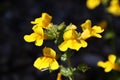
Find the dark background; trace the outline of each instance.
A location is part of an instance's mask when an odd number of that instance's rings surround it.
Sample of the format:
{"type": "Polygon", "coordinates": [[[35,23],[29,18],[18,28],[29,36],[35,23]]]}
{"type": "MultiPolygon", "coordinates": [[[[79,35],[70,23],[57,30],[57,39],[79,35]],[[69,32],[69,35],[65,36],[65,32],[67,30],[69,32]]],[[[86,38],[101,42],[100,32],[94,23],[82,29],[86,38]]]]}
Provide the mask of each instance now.
{"type": "MultiPolygon", "coordinates": [[[[107,39],[107,40],[103,37],[102,39],[92,38],[87,40],[88,44],[89,44],[87,48],[81,48],[79,52],[75,52],[75,53],[72,57],[72,62],[73,66],[83,63],[87,64],[90,68],[87,72],[83,73],[84,72],[79,72],[79,73],[75,75],[76,80],[113,80],[111,79],[118,80],[113,77],[119,77],[120,73],[112,71],[109,73],[105,73],[102,69],[97,67],[96,64],[98,60],[107,60],[107,58],[108,54],[113,53],[119,56],[120,54],[119,48],[120,42],[120,17],[114,16],[110,14],[106,13],[105,8],[102,4],[100,6],[93,10],[89,10],[86,6],[85,4],[86,0],[13,0],[15,1],[9,0],[1,0],[0,5],[0,80],[56,80],[57,72],[59,71],[55,71],[51,73],[48,72],[50,71],[41,72],[35,68],[33,67],[33,63],[37,57],[39,57],[42,53],[41,51],[43,47],[37,47],[32,43],[28,43],[23,40],[23,36],[26,34],[30,34],[32,31],[32,27],[33,25],[29,22],[32,21],[36,18],[41,16],[41,13],[46,12],[52,16],[53,17],[52,22],[55,24],[59,24],[63,22],[64,21],[67,25],[71,23],[72,23],[79,27],[81,23],[85,22],[86,19],[91,19],[93,25],[96,24],[101,21],[104,20],[108,21],[108,25],[106,29],[102,35],[104,36],[105,33],[109,30],[113,30],[116,36],[114,39],[107,39]],[[111,40],[114,45],[114,48],[112,47],[111,40]]],[[[44,45],[53,46],[54,46],[52,43],[48,42],[44,42],[44,45]]],[[[64,79],[62,80],[67,80],[67,79],[63,77],[64,79]]]]}

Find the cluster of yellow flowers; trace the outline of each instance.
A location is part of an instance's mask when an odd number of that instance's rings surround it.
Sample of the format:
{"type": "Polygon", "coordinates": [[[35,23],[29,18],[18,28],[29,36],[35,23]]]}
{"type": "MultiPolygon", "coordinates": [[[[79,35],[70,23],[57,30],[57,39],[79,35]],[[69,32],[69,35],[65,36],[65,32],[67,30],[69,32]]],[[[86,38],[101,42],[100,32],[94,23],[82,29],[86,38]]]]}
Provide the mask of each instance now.
{"type": "MultiPolygon", "coordinates": [[[[86,22],[82,24],[81,25],[83,32],[81,33],[76,31],[77,27],[74,25],[73,24],[69,26],[64,30],[63,37],[64,41],[59,45],[59,49],[62,51],[66,51],[68,48],[77,50],[78,51],[81,47],[85,47],[87,46],[87,42],[85,42],[86,39],[93,36],[96,37],[101,38],[101,35],[98,33],[101,33],[105,30],[101,29],[101,27],[100,26],[96,26],[96,25],[92,27],[91,26],[91,22],[90,20],[86,20],[86,22]]],[[[30,22],[33,24],[35,24],[32,29],[34,32],[29,35],[25,35],[24,38],[24,40],[27,42],[34,42],[35,40],[35,45],[37,46],[41,46],[43,44],[43,40],[48,38],[49,39],[47,34],[46,34],[44,30],[47,30],[54,26],[51,22],[52,17],[48,14],[47,13],[43,13],[42,16],[42,17],[35,19],[35,21],[30,22]]],[[[56,37],[58,33],[59,36],[59,34],[58,32],[56,35],[56,37]]]]}
{"type": "Polygon", "coordinates": [[[45,13],[43,13],[41,18],[36,18],[35,21],[31,21],[32,24],[35,24],[32,29],[34,32],[29,35],[25,35],[24,38],[26,42],[34,42],[35,40],[35,45],[37,46],[41,46],[43,43],[44,38],[45,40],[45,35],[43,29],[47,29],[48,28],[52,18],[51,16],[45,13]]]}
{"type": "MultiPolygon", "coordinates": [[[[24,38],[25,41],[28,42],[35,42],[35,45],[38,46],[42,46],[44,41],[45,40],[49,40],[53,41],[58,45],[58,49],[62,52],[61,56],[59,58],[63,57],[64,53],[65,55],[66,53],[67,57],[61,61],[67,60],[65,59],[68,58],[68,53],[69,54],[71,54],[69,50],[74,50],[78,51],[81,47],[86,48],[88,44],[87,45],[86,39],[90,38],[91,37],[95,37],[99,38],[103,37],[99,34],[101,33],[105,30],[101,28],[102,27],[96,25],[92,26],[91,20],[87,20],[83,23],[80,25],[82,29],[82,32],[78,32],[77,29],[77,27],[73,24],[71,24],[67,26],[63,23],[59,25],[54,24],[51,22],[52,18],[48,13],[42,13],[42,16],[40,18],[36,18],[35,21],[31,21],[32,25],[33,23],[34,25],[32,29],[33,31],[34,32],[29,35],[25,35],[24,38]]],[[[76,68],[71,68],[73,67],[66,68],[61,65],[60,64],[57,60],[57,58],[56,58],[58,53],[54,50],[52,48],[48,47],[45,46],[43,49],[43,56],[37,58],[34,63],[34,67],[42,71],[47,70],[53,70],[60,69],[60,73],[59,71],[58,76],[57,80],[58,80],[62,79],[59,77],[62,75],[70,78],[72,77],[70,77],[76,68]],[[66,69],[66,73],[65,71],[66,69]]],[[[105,68],[105,72],[108,72],[112,70],[113,69],[118,70],[119,68],[117,64],[115,64],[116,57],[115,55],[111,55],[108,57],[108,61],[104,62],[103,61],[99,61],[97,65],[103,68],[105,68]]]]}
{"type": "Polygon", "coordinates": [[[107,12],[114,15],[115,16],[120,16],[120,3],[119,5],[120,1],[118,0],[87,0],[86,3],[87,8],[92,10],[99,6],[101,4],[105,5],[107,12]],[[109,1],[111,3],[108,5],[109,1]],[[107,4],[108,6],[106,6],[107,4]]]}
{"type": "MultiPolygon", "coordinates": [[[[92,28],[92,24],[90,19],[86,20],[85,23],[81,24],[82,31],[83,31],[82,33],[77,31],[77,27],[73,24],[71,24],[67,26],[63,23],[59,25],[54,24],[51,22],[52,18],[53,17],[46,13],[42,13],[42,16],[40,18],[36,18],[35,21],[31,21],[31,25],[32,24],[34,25],[32,29],[33,31],[34,32],[29,35],[25,35],[24,38],[24,40],[27,42],[35,42],[35,45],[38,46],[42,46],[45,39],[46,40],[54,40],[54,42],[58,45],[58,49],[62,52],[63,52],[63,55],[67,53],[70,54],[71,54],[69,50],[69,49],[78,51],[81,47],[85,48],[88,45],[86,41],[85,40],[91,37],[95,37],[99,38],[103,37],[99,34],[101,33],[105,30],[100,27],[101,26],[94,25],[92,28]]],[[[58,73],[58,80],[60,80],[60,76],[62,75],[66,76],[70,78],[71,74],[64,72],[66,71],[77,70],[74,68],[70,69],[68,68],[64,68],[61,64],[61,67],[56,58],[57,57],[57,53],[52,48],[48,47],[45,46],[43,49],[43,56],[37,58],[34,63],[34,67],[35,67],[40,70],[43,71],[48,69],[51,70],[61,69],[61,72],[58,73]]],[[[60,57],[62,57],[61,55],[60,57]]]]}
{"type": "MultiPolygon", "coordinates": [[[[92,25],[92,24],[91,20],[88,19],[78,27],[75,25],[71,23],[72,24],[66,25],[64,22],[60,24],[56,24],[52,23],[52,16],[47,13],[42,13],[41,17],[37,18],[33,21],[31,21],[31,24],[33,24],[32,30],[34,31],[32,33],[28,35],[24,35],[24,40],[27,42],[35,42],[36,47],[37,46],[41,46],[44,44],[44,40],[46,40],[53,41],[58,48],[57,49],[59,50],[54,50],[53,48],[46,46],[44,46],[43,51],[43,56],[38,57],[34,62],[33,65],[36,68],[41,71],[49,70],[51,71],[59,69],[57,80],[62,80],[61,77],[62,76],[68,77],[69,79],[70,80],[74,80],[73,77],[74,72],[78,70],[85,71],[89,68],[85,65],[83,65],[84,69],[82,69],[81,65],[79,65],[76,67],[72,67],[70,60],[72,54],[71,54],[75,49],[75,51],[79,51],[81,48],[85,48],[88,46],[87,39],[92,37],[101,38],[102,38],[101,34],[99,33],[102,33],[107,25],[107,22],[103,20],[102,22],[97,25],[92,25]],[[67,67],[64,67],[64,65],[60,64],[58,60],[59,59],[63,62],[67,61],[67,67]],[[77,28],[81,28],[82,32],[78,31],[77,28]],[[59,52],[56,51],[60,50],[59,51],[59,52]]],[[[107,12],[115,16],[120,16],[120,0],[86,0],[86,7],[91,10],[92,10],[101,5],[102,4],[105,8],[106,12],[107,12]]],[[[105,72],[110,72],[111,70],[115,70],[120,71],[120,59],[118,64],[116,55],[112,54],[109,55],[108,56],[108,60],[106,61],[99,61],[97,62],[97,66],[103,68],[105,72]]]]}

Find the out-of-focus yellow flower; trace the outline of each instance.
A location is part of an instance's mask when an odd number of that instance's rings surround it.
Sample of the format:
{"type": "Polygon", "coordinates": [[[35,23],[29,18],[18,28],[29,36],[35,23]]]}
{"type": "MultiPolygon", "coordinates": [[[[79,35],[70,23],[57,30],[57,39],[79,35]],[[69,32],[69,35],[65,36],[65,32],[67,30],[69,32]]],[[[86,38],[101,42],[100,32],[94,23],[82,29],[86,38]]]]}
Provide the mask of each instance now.
{"type": "Polygon", "coordinates": [[[97,25],[101,27],[102,29],[106,29],[107,25],[107,21],[103,20],[101,21],[97,24],[97,25]]]}
{"type": "Polygon", "coordinates": [[[59,68],[59,65],[57,61],[56,60],[56,52],[51,48],[45,47],[43,50],[43,57],[40,57],[36,59],[34,63],[34,67],[35,67],[40,70],[48,69],[49,68],[51,70],[55,70],[59,68]]]}
{"type": "Polygon", "coordinates": [[[119,66],[115,63],[116,59],[116,56],[112,54],[108,56],[108,61],[102,62],[104,61],[98,61],[97,65],[100,67],[104,68],[105,73],[106,72],[110,72],[113,68],[113,70],[120,70],[119,66]]]}
{"type": "Polygon", "coordinates": [[[42,27],[43,28],[48,29],[50,23],[52,18],[52,16],[50,16],[50,15],[46,13],[42,13],[42,17],[38,18],[35,19],[35,21],[31,21],[32,24],[36,24],[38,27],[42,27]]]}
{"type": "Polygon", "coordinates": [[[100,5],[101,1],[102,0],[87,0],[86,4],[87,8],[91,9],[95,9],[96,7],[100,5]]]}
{"type": "Polygon", "coordinates": [[[99,38],[103,37],[98,33],[102,33],[104,31],[100,26],[96,26],[96,25],[92,27],[91,26],[91,20],[86,20],[86,22],[82,24],[81,25],[83,32],[81,34],[81,38],[85,40],[86,39],[93,36],[99,38]]]}
{"type": "Polygon", "coordinates": [[[57,78],[57,80],[62,80],[61,77],[61,73],[58,73],[57,78]]]}
{"type": "Polygon", "coordinates": [[[120,7],[119,0],[111,0],[110,5],[107,9],[107,11],[115,16],[120,16],[120,7]]]}
{"type": "Polygon", "coordinates": [[[87,42],[81,39],[78,39],[79,36],[77,35],[79,35],[77,31],[74,30],[76,29],[71,29],[69,30],[64,32],[63,36],[64,42],[63,42],[58,46],[61,51],[66,51],[68,48],[73,49],[78,51],[81,47],[86,47],[87,46],[87,42]]]}
{"type": "Polygon", "coordinates": [[[33,29],[34,32],[29,35],[25,35],[24,38],[25,41],[28,42],[34,42],[35,40],[35,45],[37,46],[41,46],[43,43],[44,37],[44,33],[42,27],[37,27],[36,25],[33,29]]]}

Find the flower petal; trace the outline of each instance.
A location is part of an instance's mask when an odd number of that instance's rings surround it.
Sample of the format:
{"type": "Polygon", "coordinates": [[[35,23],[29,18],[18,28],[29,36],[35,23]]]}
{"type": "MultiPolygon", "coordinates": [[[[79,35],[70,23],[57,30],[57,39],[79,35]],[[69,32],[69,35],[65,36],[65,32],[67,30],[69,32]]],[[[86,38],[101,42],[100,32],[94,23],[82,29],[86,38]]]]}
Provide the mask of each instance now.
{"type": "Polygon", "coordinates": [[[72,39],[76,38],[78,34],[77,31],[76,31],[73,29],[66,31],[63,35],[64,40],[72,39]]]}
{"type": "Polygon", "coordinates": [[[50,15],[46,13],[42,13],[42,19],[45,20],[49,21],[50,22],[52,18],[52,16],[50,16],[50,15]]]}
{"type": "Polygon", "coordinates": [[[36,47],[37,46],[41,46],[43,43],[43,38],[40,38],[38,37],[35,42],[36,47]]]}
{"type": "Polygon", "coordinates": [[[98,38],[102,38],[103,37],[99,34],[93,34],[95,35],[91,35],[98,38]]]}
{"type": "Polygon", "coordinates": [[[38,68],[36,69],[41,69],[41,66],[43,57],[40,57],[36,59],[33,65],[34,65],[34,67],[38,68]]]}
{"type": "Polygon", "coordinates": [[[76,40],[69,40],[68,43],[68,47],[71,49],[73,49],[77,51],[82,47],[84,47],[88,44],[83,40],[78,41],[76,40]]]}
{"type": "Polygon", "coordinates": [[[67,30],[69,31],[64,32],[63,36],[64,40],[67,40],[71,38],[72,36],[72,30],[67,30]]]}
{"type": "Polygon", "coordinates": [[[104,71],[107,72],[109,72],[113,69],[111,67],[107,67],[107,69],[106,67],[104,71]]]}
{"type": "Polygon", "coordinates": [[[105,72],[110,72],[113,68],[114,64],[113,64],[109,61],[107,61],[104,63],[105,67],[105,72]]]}
{"type": "Polygon", "coordinates": [[[44,56],[49,57],[54,59],[55,57],[56,59],[56,52],[51,48],[45,47],[43,50],[43,52],[44,56]]]}
{"type": "Polygon", "coordinates": [[[40,57],[36,59],[33,65],[35,65],[33,66],[40,70],[47,68],[49,68],[49,66],[52,60],[51,58],[41,57],[40,57]]]}
{"type": "Polygon", "coordinates": [[[87,0],[86,5],[89,9],[93,9],[100,5],[101,1],[102,0],[87,0]]]}
{"type": "Polygon", "coordinates": [[[90,37],[91,37],[90,30],[87,29],[85,30],[81,33],[81,37],[84,41],[85,40],[90,37]]]}
{"type": "Polygon", "coordinates": [[[108,60],[112,63],[115,63],[116,57],[116,56],[112,54],[108,56],[108,60]]]}
{"type": "Polygon", "coordinates": [[[103,29],[99,26],[93,26],[92,29],[94,33],[101,33],[105,30],[103,29]]]}
{"type": "Polygon", "coordinates": [[[42,37],[44,34],[42,27],[40,27],[36,25],[34,26],[32,27],[34,28],[32,28],[34,32],[40,34],[42,37]]]}
{"type": "Polygon", "coordinates": [[[82,45],[82,47],[87,47],[87,42],[84,40],[80,40],[80,41],[82,45]]]}
{"type": "Polygon", "coordinates": [[[55,60],[50,64],[50,68],[51,70],[55,70],[59,68],[59,65],[57,61],[55,60]]]}
{"type": "Polygon", "coordinates": [[[78,51],[79,49],[80,47],[81,49],[81,44],[76,40],[69,40],[68,43],[69,45],[67,46],[71,49],[74,49],[78,51]]]}
{"type": "Polygon", "coordinates": [[[58,47],[61,51],[66,51],[68,49],[68,45],[67,41],[65,41],[61,43],[58,47]]]}
{"type": "Polygon", "coordinates": [[[97,66],[104,68],[105,68],[104,62],[102,61],[98,61],[97,64],[97,66]]]}
{"type": "Polygon", "coordinates": [[[33,34],[27,35],[24,36],[24,40],[27,42],[34,42],[36,40],[36,36],[38,36],[34,33],[31,33],[33,34]]]}
{"type": "Polygon", "coordinates": [[[42,19],[41,23],[43,27],[44,28],[48,28],[49,23],[50,24],[52,17],[53,16],[48,15],[50,14],[44,13],[42,15],[42,19]]]}
{"type": "Polygon", "coordinates": [[[91,29],[91,19],[90,21],[89,19],[84,22],[86,23],[81,24],[82,29],[83,31],[87,29],[91,29]]]}

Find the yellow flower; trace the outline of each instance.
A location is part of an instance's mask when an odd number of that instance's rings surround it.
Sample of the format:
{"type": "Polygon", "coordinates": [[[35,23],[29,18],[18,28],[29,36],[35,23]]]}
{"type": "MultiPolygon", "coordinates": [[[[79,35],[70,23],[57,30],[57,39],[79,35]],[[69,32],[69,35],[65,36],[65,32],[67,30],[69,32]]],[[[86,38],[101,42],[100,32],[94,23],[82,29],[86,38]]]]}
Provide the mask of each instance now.
{"type": "Polygon", "coordinates": [[[42,27],[43,28],[48,29],[50,23],[52,18],[52,16],[50,16],[50,15],[46,13],[42,13],[42,17],[38,18],[35,19],[35,21],[31,21],[32,24],[36,24],[38,27],[42,27]]]}
{"type": "Polygon", "coordinates": [[[33,30],[34,32],[29,35],[25,35],[24,38],[25,41],[28,42],[34,42],[35,40],[35,45],[37,46],[41,46],[43,43],[44,37],[44,33],[42,28],[37,26],[34,26],[33,30]]]}
{"type": "Polygon", "coordinates": [[[55,70],[59,68],[59,65],[55,58],[56,58],[56,52],[51,48],[45,47],[43,50],[43,57],[40,57],[36,59],[34,63],[34,67],[35,67],[40,70],[48,69],[49,68],[51,70],[55,70]]]}
{"type": "Polygon", "coordinates": [[[103,37],[98,33],[102,33],[104,31],[100,26],[96,26],[96,25],[91,28],[91,21],[90,20],[86,20],[86,22],[82,24],[81,25],[83,32],[81,34],[81,38],[85,40],[86,39],[93,36],[99,38],[103,37]]]}
{"type": "Polygon", "coordinates": [[[120,9],[119,0],[112,0],[110,3],[110,5],[107,9],[108,12],[116,16],[120,16],[120,9]]]}
{"type": "Polygon", "coordinates": [[[102,0],[87,0],[86,4],[87,8],[92,9],[93,9],[100,5],[101,1],[102,0]]]}
{"type": "Polygon", "coordinates": [[[69,30],[65,32],[64,32],[63,36],[64,42],[63,42],[58,46],[61,51],[66,51],[68,48],[73,49],[78,51],[81,47],[86,47],[87,46],[87,42],[83,41],[85,40],[79,39],[78,40],[78,35],[77,31],[74,30],[76,29],[71,29],[69,30]]]}
{"type": "Polygon", "coordinates": [[[98,61],[97,65],[100,67],[104,68],[105,73],[106,72],[110,72],[113,68],[115,70],[119,70],[120,69],[118,65],[116,63],[115,65],[116,57],[116,56],[112,54],[108,56],[108,61],[102,62],[104,61],[98,61]]]}

